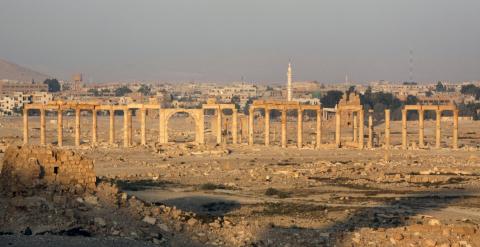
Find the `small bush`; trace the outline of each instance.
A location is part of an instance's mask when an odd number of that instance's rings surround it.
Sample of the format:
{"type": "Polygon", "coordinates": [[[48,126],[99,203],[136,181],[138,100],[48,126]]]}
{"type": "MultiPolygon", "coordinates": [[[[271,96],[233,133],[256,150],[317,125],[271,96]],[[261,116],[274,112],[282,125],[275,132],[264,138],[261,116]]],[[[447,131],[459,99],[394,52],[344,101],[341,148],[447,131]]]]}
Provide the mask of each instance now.
{"type": "Polygon", "coordinates": [[[222,189],[226,189],[226,187],[225,186],[211,183],[203,183],[205,184],[201,184],[199,187],[200,190],[209,190],[222,189]]]}
{"type": "Polygon", "coordinates": [[[272,188],[268,188],[265,192],[265,195],[270,196],[278,196],[280,198],[286,198],[290,196],[291,195],[287,192],[286,192],[272,188]]]}

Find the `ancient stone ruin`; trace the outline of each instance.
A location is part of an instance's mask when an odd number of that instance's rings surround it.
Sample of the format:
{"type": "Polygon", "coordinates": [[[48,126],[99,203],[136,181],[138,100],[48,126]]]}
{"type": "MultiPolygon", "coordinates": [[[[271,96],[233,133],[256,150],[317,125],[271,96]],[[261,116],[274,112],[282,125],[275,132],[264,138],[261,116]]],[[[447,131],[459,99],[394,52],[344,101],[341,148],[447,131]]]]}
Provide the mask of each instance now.
{"type": "Polygon", "coordinates": [[[75,194],[80,194],[94,190],[96,179],[93,160],[87,159],[69,150],[58,150],[51,147],[27,146],[10,146],[6,151],[4,158],[0,179],[0,184],[4,193],[11,196],[22,195],[31,195],[38,191],[48,188],[48,191],[61,192],[67,192],[75,194]]]}
{"type": "MultiPolygon", "coordinates": [[[[320,105],[306,105],[291,101],[273,101],[255,100],[250,108],[248,116],[244,116],[239,113],[234,104],[221,104],[211,101],[197,109],[171,108],[162,108],[157,104],[104,105],[90,102],[51,102],[47,104],[27,104],[24,109],[23,116],[23,144],[29,144],[29,111],[37,109],[40,113],[40,145],[46,145],[46,111],[57,111],[57,143],[59,147],[63,146],[63,117],[64,111],[75,110],[75,147],[81,146],[81,128],[80,123],[81,111],[88,111],[92,113],[91,143],[94,147],[98,142],[97,128],[98,122],[97,118],[98,112],[104,111],[109,112],[109,144],[113,145],[115,141],[115,111],[123,111],[123,147],[132,147],[133,128],[132,123],[132,112],[136,110],[140,111],[140,129],[141,145],[146,145],[147,134],[146,121],[147,111],[158,111],[158,143],[163,144],[168,143],[168,121],[175,113],[186,113],[194,118],[195,124],[195,144],[205,144],[205,136],[204,115],[206,110],[213,110],[216,114],[216,143],[221,144],[225,137],[222,133],[222,121],[225,109],[231,112],[232,123],[230,131],[232,136],[232,144],[242,143],[244,129],[247,129],[248,145],[254,145],[254,127],[255,123],[254,110],[261,110],[266,112],[264,132],[264,146],[270,146],[270,111],[275,110],[281,112],[281,144],[282,148],[287,148],[287,110],[297,110],[297,147],[302,148],[304,143],[303,138],[303,116],[306,111],[314,111],[316,115],[316,135],[315,144],[318,149],[325,143],[322,139],[322,118],[328,111],[320,105]],[[248,117],[248,123],[242,123],[242,117],[248,117]]],[[[359,94],[351,93],[346,97],[342,98],[333,111],[335,115],[335,147],[351,147],[365,149],[365,135],[364,135],[366,111],[360,101],[359,94]],[[342,124],[353,128],[353,137],[351,142],[342,142],[342,124]]],[[[458,123],[459,111],[455,105],[450,105],[405,105],[402,110],[402,149],[407,149],[407,111],[417,111],[419,115],[418,124],[419,131],[418,138],[419,147],[424,148],[424,112],[429,111],[436,111],[436,125],[435,129],[436,141],[435,145],[437,149],[441,148],[441,117],[443,112],[448,111],[453,113],[452,143],[451,147],[458,150],[458,123]]],[[[366,147],[370,149],[374,148],[373,139],[374,134],[373,127],[373,109],[368,110],[367,140],[366,147]]],[[[385,109],[385,135],[384,146],[387,150],[391,147],[390,136],[390,109],[385,109]]]]}

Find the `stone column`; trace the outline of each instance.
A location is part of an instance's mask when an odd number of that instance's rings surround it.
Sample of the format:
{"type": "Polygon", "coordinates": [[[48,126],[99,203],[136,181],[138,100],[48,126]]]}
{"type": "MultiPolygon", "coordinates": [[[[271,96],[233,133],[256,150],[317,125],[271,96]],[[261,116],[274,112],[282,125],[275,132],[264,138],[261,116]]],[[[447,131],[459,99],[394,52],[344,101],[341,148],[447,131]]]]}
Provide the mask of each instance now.
{"type": "Polygon", "coordinates": [[[81,113],[80,108],[76,108],[75,111],[75,144],[77,147],[80,146],[81,142],[80,141],[80,115],[81,113]]]}
{"type": "Polygon", "coordinates": [[[420,110],[418,111],[419,115],[419,137],[418,135],[419,141],[419,147],[424,147],[424,110],[420,110]]]}
{"type": "Polygon", "coordinates": [[[132,116],[132,112],[130,109],[128,112],[127,110],[128,128],[128,145],[129,147],[132,146],[133,142],[132,143],[133,135],[133,131],[132,116]]]}
{"type": "Polygon", "coordinates": [[[92,145],[96,145],[97,143],[97,112],[94,108],[92,111],[92,145]]]}
{"type": "Polygon", "coordinates": [[[216,109],[217,115],[217,129],[216,138],[217,144],[221,144],[222,140],[222,111],[220,107],[218,107],[217,111],[216,109]]]}
{"type": "MultiPolygon", "coordinates": [[[[204,114],[203,109],[201,109],[199,110],[198,119],[198,125],[196,137],[196,142],[203,145],[204,143],[205,145],[204,134],[205,127],[204,124],[204,114]]],[[[168,140],[167,141],[168,143],[168,140]]]]}
{"type": "Polygon", "coordinates": [[[316,115],[316,147],[319,148],[320,148],[321,144],[321,140],[322,132],[321,134],[322,118],[322,112],[321,110],[317,110],[316,115]]]}
{"type": "Polygon", "coordinates": [[[297,146],[298,148],[302,148],[303,144],[303,111],[302,109],[298,109],[297,112],[297,146]]]}
{"type": "Polygon", "coordinates": [[[146,145],[146,109],[142,109],[140,110],[141,116],[141,145],[146,145]]]}
{"type": "Polygon", "coordinates": [[[124,147],[129,147],[129,136],[128,132],[129,127],[128,120],[128,113],[129,111],[126,107],[123,111],[124,115],[124,129],[123,127],[124,133],[124,147]]]}
{"type": "Polygon", "coordinates": [[[250,105],[249,112],[249,116],[248,133],[248,141],[249,145],[253,145],[254,143],[254,124],[254,110],[253,106],[250,105]]]}
{"type": "Polygon", "coordinates": [[[341,147],[341,113],[339,109],[336,109],[335,118],[335,143],[337,147],[341,147]]]}
{"type": "Polygon", "coordinates": [[[272,128],[272,133],[273,137],[272,135],[273,140],[276,140],[276,136],[277,132],[276,133],[276,128],[274,128],[276,127],[272,128]]]}
{"type": "Polygon", "coordinates": [[[352,115],[353,113],[353,142],[356,143],[358,142],[358,118],[357,113],[353,112],[352,115]]]}
{"type": "Polygon", "coordinates": [[[222,131],[222,144],[227,144],[228,140],[228,135],[227,131],[229,128],[229,121],[227,117],[225,116],[223,116],[222,119],[223,124],[222,131]]]}
{"type": "Polygon", "coordinates": [[[62,109],[59,108],[57,112],[57,145],[60,147],[64,146],[63,145],[63,113],[62,109]]]}
{"type": "Polygon", "coordinates": [[[115,142],[115,113],[113,109],[112,108],[109,112],[109,144],[113,145],[115,142]]]}
{"type": "Polygon", "coordinates": [[[457,109],[453,111],[453,128],[452,145],[453,149],[458,149],[458,125],[459,109],[458,111],[457,109]]]}
{"type": "Polygon", "coordinates": [[[288,147],[287,146],[287,110],[285,109],[282,110],[281,121],[281,146],[284,148],[288,147]]]}
{"type": "Polygon", "coordinates": [[[265,126],[264,131],[265,145],[268,146],[269,146],[270,138],[270,110],[267,108],[265,108],[265,126]]]}
{"type": "Polygon", "coordinates": [[[402,149],[405,150],[407,149],[407,111],[406,109],[402,109],[402,149]]]}
{"type": "Polygon", "coordinates": [[[362,109],[358,112],[359,114],[359,120],[358,118],[359,124],[359,129],[358,146],[361,149],[365,148],[364,147],[364,114],[364,110],[362,109]]]}
{"type": "Polygon", "coordinates": [[[373,148],[373,110],[370,109],[369,111],[368,118],[368,137],[367,146],[369,149],[373,148]]]}
{"type": "Polygon", "coordinates": [[[164,124],[163,121],[162,116],[163,118],[162,110],[163,109],[159,108],[158,117],[159,117],[158,124],[159,128],[158,132],[159,130],[158,142],[160,143],[164,143],[164,139],[163,124],[164,124]]]}
{"type": "Polygon", "coordinates": [[[24,105],[23,114],[23,144],[28,144],[29,140],[28,122],[28,109],[24,108],[26,107],[24,105]]]}
{"type": "Polygon", "coordinates": [[[45,109],[41,108],[43,109],[40,109],[40,145],[46,145],[46,126],[45,113],[45,109]]]}
{"type": "Polygon", "coordinates": [[[243,135],[244,137],[243,132],[245,127],[243,123],[244,118],[241,116],[239,117],[237,117],[238,123],[238,143],[241,144],[243,143],[243,135]]]}
{"type": "Polygon", "coordinates": [[[388,149],[390,148],[390,109],[385,109],[385,148],[388,149]]]}
{"type": "Polygon", "coordinates": [[[231,128],[232,136],[232,140],[233,144],[237,144],[238,142],[238,118],[237,113],[238,115],[236,108],[232,109],[232,130],[231,128]]]}
{"type": "Polygon", "coordinates": [[[168,143],[168,133],[166,129],[168,124],[166,120],[166,115],[167,113],[165,109],[160,109],[159,112],[159,143],[168,143]]]}
{"type": "Polygon", "coordinates": [[[437,149],[441,148],[441,110],[437,110],[436,113],[436,147],[437,149]]]}

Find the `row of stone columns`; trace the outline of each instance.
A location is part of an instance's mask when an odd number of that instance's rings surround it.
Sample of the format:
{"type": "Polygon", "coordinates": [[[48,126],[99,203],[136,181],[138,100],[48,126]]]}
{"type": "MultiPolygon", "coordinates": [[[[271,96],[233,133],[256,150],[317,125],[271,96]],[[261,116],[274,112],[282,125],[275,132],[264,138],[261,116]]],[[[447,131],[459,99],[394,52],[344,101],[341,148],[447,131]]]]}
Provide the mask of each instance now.
{"type": "MultiPolygon", "coordinates": [[[[297,147],[301,148],[303,145],[303,109],[297,109],[297,147]]],[[[281,147],[287,147],[287,109],[281,109],[281,147]]],[[[270,146],[270,113],[271,109],[267,108],[264,108],[265,114],[264,138],[264,142],[265,146],[270,146]]],[[[250,107],[249,112],[249,122],[248,127],[249,139],[248,141],[249,145],[253,145],[254,141],[254,109],[250,107]]],[[[317,147],[320,147],[321,141],[321,118],[322,120],[321,110],[317,110],[316,139],[317,147]]]]}
{"type": "MultiPolygon", "coordinates": [[[[354,141],[358,146],[359,148],[363,148],[364,124],[364,115],[363,110],[354,112],[354,141]]],[[[303,109],[297,109],[297,147],[301,148],[303,145],[303,109]]],[[[287,147],[287,109],[281,109],[281,147],[287,147]]],[[[335,117],[335,143],[339,148],[341,145],[341,111],[337,110],[335,117]]],[[[264,143],[268,147],[270,143],[270,109],[264,107],[265,111],[264,143]]],[[[316,129],[316,145],[318,149],[322,143],[322,134],[321,130],[322,122],[322,110],[317,110],[316,129]]],[[[254,110],[252,107],[249,111],[248,135],[249,135],[248,141],[249,145],[253,145],[254,141],[254,110]]],[[[372,147],[373,129],[373,121],[370,113],[369,120],[369,147],[372,147]]]]}
{"type": "MultiPolygon", "coordinates": [[[[354,112],[353,119],[353,141],[358,144],[358,148],[363,148],[364,114],[364,110],[354,112]]],[[[132,145],[132,114],[131,109],[126,108],[123,110],[124,116],[124,146],[128,147],[132,145]]],[[[303,147],[303,109],[297,109],[297,147],[303,147]]],[[[281,121],[281,147],[287,147],[287,110],[282,108],[281,121]]],[[[40,109],[40,145],[46,145],[46,124],[45,109],[40,109]]],[[[60,108],[57,112],[57,127],[58,145],[63,147],[63,112],[60,108]]],[[[452,148],[458,148],[458,110],[453,110],[453,125],[452,148]]],[[[407,149],[407,109],[402,110],[402,148],[407,149]]],[[[441,148],[441,110],[436,110],[436,139],[435,148],[441,148]]],[[[141,137],[141,144],[146,146],[146,109],[140,109],[141,137]]],[[[81,108],[75,108],[75,145],[80,146],[80,118],[81,108]]],[[[109,112],[110,127],[109,130],[109,144],[115,144],[115,122],[114,115],[115,111],[112,108],[109,112]]],[[[390,111],[388,108],[385,112],[385,148],[390,148],[390,111]]],[[[367,148],[373,148],[373,110],[369,110],[368,123],[368,135],[367,148]]],[[[424,148],[424,110],[419,110],[419,146],[424,148]]],[[[337,146],[341,146],[341,112],[337,110],[335,122],[336,127],[335,140],[337,146]]],[[[267,147],[270,143],[270,109],[265,109],[265,144],[267,147]]],[[[321,110],[317,110],[316,139],[317,148],[321,146],[321,135],[322,117],[321,110]]],[[[97,144],[97,109],[92,110],[92,145],[97,144]]],[[[253,122],[254,124],[253,109],[252,107],[249,112],[248,133],[248,143],[253,146],[253,122]]],[[[233,111],[232,120],[232,135],[233,143],[238,143],[237,123],[238,119],[237,112],[233,111]]],[[[222,139],[221,125],[222,121],[222,115],[220,107],[217,113],[217,143],[221,143],[222,139]]],[[[24,116],[23,120],[24,130],[24,143],[28,143],[28,110],[24,108],[24,116]]]]}
{"type": "MultiPolygon", "coordinates": [[[[132,113],[130,108],[124,108],[123,111],[124,118],[123,127],[123,146],[128,147],[132,145],[132,113]]],[[[40,145],[46,145],[46,111],[44,108],[40,108],[40,145]]],[[[80,120],[81,108],[75,108],[75,123],[74,127],[75,131],[75,146],[80,146],[81,142],[80,136],[81,132],[81,125],[80,120]]],[[[57,109],[57,126],[58,146],[63,146],[63,109],[57,109]]],[[[113,108],[109,110],[109,144],[115,144],[115,111],[113,108]]],[[[146,113],[147,109],[141,108],[139,116],[140,117],[141,143],[142,145],[146,145],[146,113]]],[[[92,145],[96,145],[98,141],[97,128],[98,124],[97,115],[97,110],[92,108],[92,145]]],[[[232,120],[232,131],[231,129],[233,143],[238,143],[238,113],[233,109],[232,120]]],[[[221,143],[222,139],[222,130],[221,126],[222,122],[222,110],[219,106],[217,110],[217,131],[216,133],[217,143],[221,143]]],[[[23,120],[23,140],[26,145],[29,139],[28,118],[28,109],[24,109],[23,120]]],[[[203,131],[203,123],[195,130],[200,132],[199,127],[203,131]]],[[[165,124],[162,120],[160,116],[160,125],[165,124]]]]}
{"type": "MultiPolygon", "coordinates": [[[[131,112],[128,110],[124,110],[124,146],[130,146],[131,144],[132,129],[131,122],[131,112]]],[[[57,109],[57,141],[59,147],[63,146],[63,109],[57,109]]],[[[80,140],[81,128],[80,116],[81,112],[81,108],[75,108],[75,123],[74,127],[75,139],[75,146],[80,146],[81,142],[80,140]]],[[[45,109],[40,109],[40,145],[46,145],[46,126],[45,109]]],[[[92,112],[92,145],[96,145],[98,140],[97,139],[97,110],[93,109],[92,112]]],[[[114,110],[110,110],[110,120],[109,139],[109,143],[112,144],[115,142],[114,110]]],[[[23,114],[24,138],[24,144],[28,143],[29,136],[28,123],[28,109],[25,109],[23,114]]],[[[141,125],[142,131],[142,144],[145,145],[146,136],[145,131],[145,110],[142,110],[142,121],[141,125]]]]}
{"type": "MultiPolygon", "coordinates": [[[[419,128],[418,135],[418,144],[421,148],[425,147],[424,138],[424,114],[425,110],[417,110],[419,114],[418,127],[419,128]]],[[[453,112],[453,123],[452,144],[452,148],[457,149],[458,147],[458,112],[459,112],[456,108],[453,112]]],[[[437,148],[441,148],[441,116],[442,110],[436,110],[436,115],[435,146],[437,148]]],[[[407,110],[403,108],[402,113],[402,149],[407,149],[408,145],[407,140],[407,110]]],[[[388,147],[390,144],[390,128],[389,124],[390,120],[390,112],[388,109],[388,117],[387,114],[387,109],[385,112],[386,122],[388,118],[388,126],[386,123],[386,130],[385,128],[386,138],[386,146],[388,141],[388,147]],[[387,129],[388,131],[388,139],[387,136],[387,129]]]]}

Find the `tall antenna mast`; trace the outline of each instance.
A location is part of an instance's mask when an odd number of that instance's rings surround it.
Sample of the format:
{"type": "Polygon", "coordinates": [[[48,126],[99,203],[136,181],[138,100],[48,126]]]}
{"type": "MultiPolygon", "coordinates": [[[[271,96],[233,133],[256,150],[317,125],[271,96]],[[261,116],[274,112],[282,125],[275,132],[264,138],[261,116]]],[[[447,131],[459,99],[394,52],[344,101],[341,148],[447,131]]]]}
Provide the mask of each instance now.
{"type": "Polygon", "coordinates": [[[413,82],[413,49],[410,49],[409,52],[409,82],[413,82]]]}

